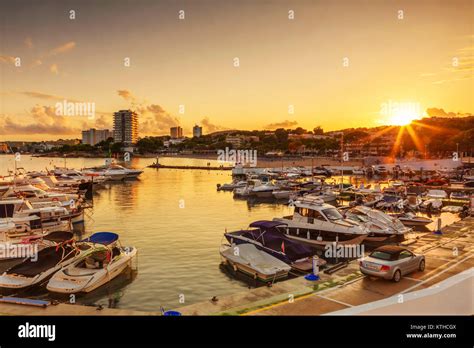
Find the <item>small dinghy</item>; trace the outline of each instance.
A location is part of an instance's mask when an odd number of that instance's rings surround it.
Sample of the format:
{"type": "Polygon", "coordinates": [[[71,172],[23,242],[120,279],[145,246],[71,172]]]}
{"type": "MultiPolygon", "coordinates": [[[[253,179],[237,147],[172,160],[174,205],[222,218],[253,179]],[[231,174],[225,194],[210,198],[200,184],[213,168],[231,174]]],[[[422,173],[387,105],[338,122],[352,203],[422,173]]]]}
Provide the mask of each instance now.
{"type": "Polygon", "coordinates": [[[240,271],[256,279],[266,282],[287,277],[291,267],[282,261],[262,251],[257,249],[255,245],[251,244],[241,244],[237,245],[225,245],[221,247],[220,253],[225,263],[231,266],[236,271],[240,271]]]}
{"type": "Polygon", "coordinates": [[[399,215],[398,218],[403,224],[404,225],[409,227],[412,226],[425,226],[433,222],[434,221],[426,217],[420,216],[418,216],[412,213],[404,213],[406,214],[399,215]]]}
{"type": "Polygon", "coordinates": [[[55,274],[48,282],[47,288],[50,292],[67,294],[76,293],[88,293],[109,282],[120,274],[129,266],[131,266],[132,259],[136,256],[137,252],[136,248],[132,247],[123,247],[119,245],[117,234],[109,232],[97,232],[82,242],[92,245],[92,250],[86,257],[76,261],[65,267],[55,274]]]}
{"type": "Polygon", "coordinates": [[[82,250],[68,243],[64,243],[56,246],[50,246],[41,250],[33,257],[24,259],[21,263],[15,265],[3,273],[0,277],[0,288],[9,289],[24,289],[28,287],[41,284],[61,268],[81,257],[82,250]]]}

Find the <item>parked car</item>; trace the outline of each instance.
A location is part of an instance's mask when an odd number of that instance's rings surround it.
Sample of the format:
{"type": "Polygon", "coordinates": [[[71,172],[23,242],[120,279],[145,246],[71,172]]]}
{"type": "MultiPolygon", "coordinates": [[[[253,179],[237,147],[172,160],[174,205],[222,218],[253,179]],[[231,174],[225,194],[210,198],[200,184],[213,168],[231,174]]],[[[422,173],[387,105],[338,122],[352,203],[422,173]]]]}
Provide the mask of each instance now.
{"type": "Polygon", "coordinates": [[[390,245],[377,248],[370,254],[360,261],[360,270],[362,273],[370,276],[379,277],[399,282],[402,277],[403,276],[415,271],[424,271],[425,267],[425,259],[424,255],[414,253],[406,248],[398,246],[388,246],[390,245]]]}

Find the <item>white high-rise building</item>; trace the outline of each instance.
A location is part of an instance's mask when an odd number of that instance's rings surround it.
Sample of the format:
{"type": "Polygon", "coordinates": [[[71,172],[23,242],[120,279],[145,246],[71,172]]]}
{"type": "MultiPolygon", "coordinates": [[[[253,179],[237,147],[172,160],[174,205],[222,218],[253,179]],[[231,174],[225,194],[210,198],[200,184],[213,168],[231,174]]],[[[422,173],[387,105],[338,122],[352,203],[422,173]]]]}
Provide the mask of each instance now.
{"type": "Polygon", "coordinates": [[[196,124],[193,128],[193,137],[201,137],[202,135],[202,127],[197,125],[196,124]]]}
{"type": "Polygon", "coordinates": [[[130,110],[121,110],[114,113],[114,141],[118,143],[122,143],[126,146],[134,145],[138,140],[138,114],[130,110]]]}
{"type": "Polygon", "coordinates": [[[176,139],[182,138],[183,136],[183,129],[179,126],[175,126],[177,127],[171,127],[170,130],[170,134],[171,138],[176,139]]]}
{"type": "Polygon", "coordinates": [[[99,130],[94,128],[90,128],[92,129],[82,131],[82,143],[84,144],[95,145],[100,142],[106,140],[111,137],[114,137],[114,133],[107,129],[99,130]]]}

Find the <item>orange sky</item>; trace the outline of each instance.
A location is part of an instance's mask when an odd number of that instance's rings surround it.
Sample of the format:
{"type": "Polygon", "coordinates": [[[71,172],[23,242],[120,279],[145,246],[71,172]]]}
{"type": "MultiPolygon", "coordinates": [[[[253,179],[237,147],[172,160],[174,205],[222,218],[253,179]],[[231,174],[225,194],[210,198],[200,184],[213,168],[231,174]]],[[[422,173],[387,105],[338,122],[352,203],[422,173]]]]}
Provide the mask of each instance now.
{"type": "Polygon", "coordinates": [[[464,113],[473,112],[473,2],[457,0],[445,1],[381,1],[377,0],[317,1],[227,1],[207,0],[185,1],[98,1],[97,2],[21,1],[0,4],[0,16],[3,26],[0,50],[1,83],[0,88],[0,140],[41,140],[80,137],[80,130],[93,126],[99,128],[110,127],[114,110],[132,107],[140,112],[140,135],[169,134],[169,127],[179,123],[188,135],[195,123],[203,124],[205,132],[226,129],[255,129],[299,126],[310,129],[320,124],[326,130],[393,123],[405,116],[381,114],[382,106],[388,103],[408,102],[418,106],[422,113],[428,108],[442,108],[446,111],[464,113]],[[57,114],[55,104],[65,99],[71,102],[86,102],[95,105],[94,118],[78,114],[67,116],[57,114]],[[185,20],[178,19],[179,10],[185,10],[185,20]],[[68,18],[70,9],[75,9],[75,19],[68,18]],[[124,66],[125,57],[130,57],[130,66],[124,66]],[[21,66],[15,66],[16,57],[21,58],[21,66]],[[294,12],[294,19],[288,19],[290,9],[294,12]],[[235,57],[239,58],[240,66],[234,66],[235,57]],[[180,105],[184,105],[184,113],[180,113],[180,105]]]}

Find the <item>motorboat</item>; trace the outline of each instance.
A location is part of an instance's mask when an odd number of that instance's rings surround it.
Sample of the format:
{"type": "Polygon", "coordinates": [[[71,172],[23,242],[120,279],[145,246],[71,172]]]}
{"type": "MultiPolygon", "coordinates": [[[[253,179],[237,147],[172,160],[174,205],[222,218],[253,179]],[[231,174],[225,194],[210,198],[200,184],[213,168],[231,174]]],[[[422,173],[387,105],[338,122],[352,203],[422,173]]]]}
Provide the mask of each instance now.
{"type": "Polygon", "coordinates": [[[105,177],[109,180],[114,181],[121,181],[127,178],[135,179],[136,178],[143,173],[143,170],[126,168],[120,165],[116,164],[110,164],[112,165],[107,165],[84,169],[82,172],[85,175],[97,174],[105,177]]]}
{"type": "Polygon", "coordinates": [[[98,174],[91,174],[87,175],[77,170],[73,169],[64,169],[66,170],[56,171],[55,169],[54,173],[57,179],[60,181],[64,180],[71,181],[71,180],[79,183],[84,181],[87,182],[93,182],[97,184],[101,184],[106,180],[105,176],[102,176],[98,174]]]}
{"type": "Polygon", "coordinates": [[[409,208],[411,210],[415,211],[419,209],[419,208],[422,203],[422,199],[415,193],[408,193],[405,201],[404,202],[404,206],[409,208]]]}
{"type": "Polygon", "coordinates": [[[109,232],[97,232],[82,242],[93,245],[92,249],[85,258],[78,259],[60,270],[50,279],[47,285],[47,290],[56,293],[64,293],[68,294],[77,293],[88,293],[96,289],[109,282],[123,272],[127,267],[131,266],[132,261],[137,253],[137,249],[133,247],[123,247],[118,243],[119,235],[109,232]]]}
{"type": "Polygon", "coordinates": [[[105,167],[95,167],[93,168],[86,168],[81,172],[85,175],[91,175],[95,174],[101,176],[103,176],[108,182],[108,180],[113,181],[120,181],[124,180],[127,176],[127,174],[125,170],[118,170],[120,169],[113,170],[109,170],[105,167]]]}
{"type": "Polygon", "coordinates": [[[254,196],[258,198],[272,198],[273,196],[273,191],[278,190],[280,187],[272,183],[267,183],[254,187],[250,192],[250,196],[254,196]]]}
{"type": "MultiPolygon", "coordinates": [[[[248,243],[255,245],[259,249],[275,257],[289,265],[295,270],[304,271],[312,271],[312,257],[314,254],[313,249],[305,245],[296,242],[288,238],[284,233],[284,228],[286,224],[274,221],[261,220],[253,222],[249,225],[249,229],[230,232],[224,234],[229,243],[238,245],[248,243]]],[[[318,266],[324,265],[325,261],[321,258],[318,266]]]]}
{"type": "Polygon", "coordinates": [[[273,221],[286,224],[285,231],[286,236],[291,239],[314,247],[323,247],[327,244],[335,241],[342,242],[347,242],[353,244],[358,244],[368,236],[369,230],[363,223],[359,223],[349,219],[345,219],[335,207],[326,203],[319,198],[303,197],[291,203],[294,207],[293,215],[280,218],[274,218],[273,221]]]}
{"type": "Polygon", "coordinates": [[[242,197],[244,198],[250,196],[253,189],[254,188],[263,185],[262,181],[258,179],[249,179],[247,182],[246,186],[239,187],[234,189],[233,192],[234,197],[242,197]]]}
{"type": "Polygon", "coordinates": [[[404,204],[404,200],[401,196],[397,195],[389,194],[383,194],[382,199],[376,203],[374,205],[375,208],[385,210],[399,210],[403,209],[404,204]]]}
{"type": "MultiPolygon", "coordinates": [[[[338,204],[337,199],[338,198],[334,192],[330,190],[318,190],[316,191],[312,191],[309,193],[303,195],[302,197],[307,200],[319,200],[323,201],[323,202],[334,206],[338,204]]],[[[291,197],[293,202],[294,201],[300,199],[300,197],[291,197]]]]}
{"type": "Polygon", "coordinates": [[[54,246],[72,239],[74,233],[66,231],[57,231],[42,235],[34,235],[23,239],[18,243],[0,243],[0,261],[30,257],[34,257],[37,252],[47,247],[54,246]]]}
{"type": "Polygon", "coordinates": [[[448,205],[449,206],[445,206],[440,210],[443,212],[455,213],[459,213],[463,211],[463,207],[462,206],[458,206],[448,205]]]}
{"type": "Polygon", "coordinates": [[[411,231],[411,229],[406,227],[397,217],[386,214],[381,211],[364,206],[357,206],[344,211],[344,217],[351,220],[361,223],[365,223],[369,230],[369,235],[402,235],[411,231]]]}
{"type": "Polygon", "coordinates": [[[0,288],[7,289],[24,289],[44,282],[55,273],[63,267],[78,259],[83,257],[86,251],[92,247],[86,245],[77,247],[71,243],[67,242],[58,245],[46,247],[38,252],[35,257],[25,258],[22,262],[15,265],[4,272],[0,277],[0,288]]]}
{"type": "Polygon", "coordinates": [[[274,190],[272,193],[273,197],[278,200],[285,199],[289,199],[291,195],[295,193],[295,191],[282,189],[284,190],[274,190]]]}
{"type": "Polygon", "coordinates": [[[451,192],[450,197],[453,200],[469,200],[470,198],[469,194],[468,194],[464,192],[460,192],[454,191],[455,192],[451,192]]]}
{"type": "Polygon", "coordinates": [[[382,192],[380,184],[372,185],[370,184],[366,186],[364,184],[360,184],[359,188],[355,189],[358,190],[356,191],[362,194],[378,194],[382,192]]]}
{"type": "Polygon", "coordinates": [[[470,180],[465,182],[464,183],[464,187],[470,187],[468,188],[474,187],[474,180],[470,180]]]}
{"type": "Polygon", "coordinates": [[[143,170],[137,169],[127,168],[117,164],[112,164],[107,168],[106,175],[110,175],[112,173],[118,173],[125,172],[127,180],[128,179],[135,179],[143,173],[143,170]]]}
{"type": "Polygon", "coordinates": [[[59,220],[64,221],[69,221],[73,224],[84,222],[84,212],[81,205],[75,206],[74,204],[67,206],[63,206],[59,201],[51,202],[35,202],[33,203],[26,199],[20,198],[22,199],[14,199],[0,200],[0,218],[26,217],[35,215],[41,218],[43,225],[47,225],[51,223],[54,223],[59,220]]]}
{"type": "Polygon", "coordinates": [[[355,175],[361,176],[365,175],[365,170],[362,168],[358,167],[354,167],[352,171],[352,174],[355,175]]]}
{"type": "Polygon", "coordinates": [[[448,195],[445,190],[428,190],[427,194],[426,192],[426,196],[427,198],[436,199],[445,199],[449,196],[448,195]]]}
{"type": "Polygon", "coordinates": [[[436,211],[441,210],[442,206],[443,208],[443,203],[441,199],[429,199],[425,200],[421,203],[420,208],[426,210],[434,210],[436,211]]]}
{"type": "Polygon", "coordinates": [[[239,271],[261,281],[266,282],[282,279],[287,277],[291,267],[284,262],[273,256],[257,248],[254,244],[248,243],[221,246],[220,253],[224,264],[228,265],[234,269],[234,271],[239,271]]]}
{"type": "Polygon", "coordinates": [[[220,191],[231,191],[237,188],[244,187],[247,185],[247,181],[246,180],[242,180],[240,181],[235,181],[231,183],[227,183],[222,185],[218,184],[217,186],[217,190],[220,191]]]}
{"type": "Polygon", "coordinates": [[[12,186],[0,197],[3,199],[17,199],[21,197],[29,200],[33,204],[37,202],[60,202],[64,206],[77,205],[79,198],[78,194],[55,193],[47,192],[32,185],[24,185],[22,186],[12,186]]]}
{"type": "Polygon", "coordinates": [[[405,226],[409,227],[420,226],[425,226],[433,222],[434,221],[426,217],[421,216],[417,216],[416,214],[409,212],[401,214],[397,214],[396,216],[400,222],[402,222],[405,226]]]}
{"type": "Polygon", "coordinates": [[[71,231],[71,224],[67,221],[58,221],[47,224],[43,224],[41,218],[35,215],[30,216],[24,216],[9,218],[0,218],[0,243],[20,243],[24,238],[40,236],[43,236],[51,232],[60,231],[71,231]]]}
{"type": "Polygon", "coordinates": [[[380,165],[378,165],[373,167],[374,169],[374,173],[379,176],[386,176],[390,173],[389,172],[386,166],[380,165]]]}

